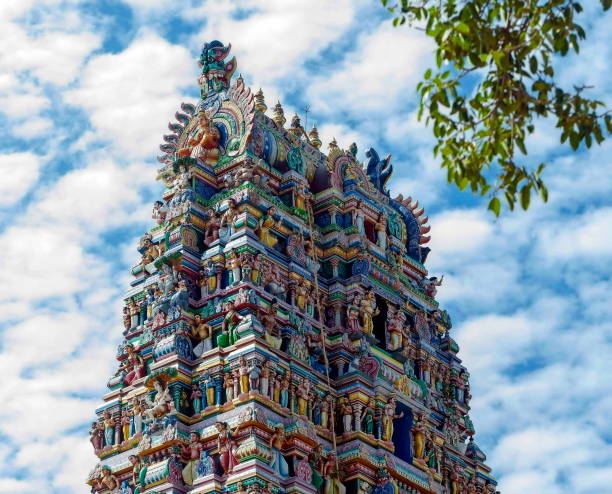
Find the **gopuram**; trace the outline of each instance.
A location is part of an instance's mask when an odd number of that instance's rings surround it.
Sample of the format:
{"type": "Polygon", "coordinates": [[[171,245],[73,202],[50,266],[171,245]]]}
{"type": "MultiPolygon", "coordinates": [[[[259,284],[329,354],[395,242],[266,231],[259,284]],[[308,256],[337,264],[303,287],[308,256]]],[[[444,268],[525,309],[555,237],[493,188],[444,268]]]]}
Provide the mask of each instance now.
{"type": "Polygon", "coordinates": [[[166,188],[153,207],[154,226],[139,240],[140,262],[132,268],[133,281],[125,296],[123,341],[117,352],[118,365],[91,428],[91,443],[100,461],[87,480],[93,493],[380,494],[409,493],[494,494],[497,484],[484,462],[486,457],[473,440],[474,430],[469,414],[469,375],[457,356],[458,346],[450,336],[451,320],[434,299],[442,280],[429,275],[425,267],[429,227],[422,207],[412,198],[390,197],[386,185],[392,173],[390,157],[382,158],[372,147],[366,151],[367,163],[358,162],[356,144],[343,151],[334,140],[324,154],[316,127],[306,131],[295,115],[288,126],[280,102],[269,111],[261,90],[253,94],[241,77],[231,80],[237,66],[228,46],[216,41],[205,44],[199,61],[201,97],[197,104],[183,103],[163,140],[158,177],[166,188]]]}

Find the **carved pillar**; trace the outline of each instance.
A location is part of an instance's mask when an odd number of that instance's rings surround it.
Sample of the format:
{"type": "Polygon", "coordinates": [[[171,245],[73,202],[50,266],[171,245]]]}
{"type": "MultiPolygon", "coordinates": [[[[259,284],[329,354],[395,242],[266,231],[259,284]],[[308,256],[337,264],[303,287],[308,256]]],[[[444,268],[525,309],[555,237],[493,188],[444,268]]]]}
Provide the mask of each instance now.
{"type": "Polygon", "coordinates": [[[333,278],[337,278],[339,276],[338,271],[338,267],[340,262],[338,259],[334,258],[330,260],[330,263],[332,267],[332,270],[333,278]]]}
{"type": "Polygon", "coordinates": [[[364,404],[357,400],[356,400],[352,402],[353,415],[354,419],[354,430],[357,432],[361,431],[361,416],[364,404]]]}
{"type": "Polygon", "coordinates": [[[330,220],[331,224],[337,224],[337,215],[338,209],[335,207],[331,207],[329,211],[330,213],[330,220]]]}
{"type": "Polygon", "coordinates": [[[224,286],[220,283],[222,283],[223,279],[223,273],[224,265],[221,263],[215,263],[215,275],[217,279],[216,287],[219,291],[224,286]]]}

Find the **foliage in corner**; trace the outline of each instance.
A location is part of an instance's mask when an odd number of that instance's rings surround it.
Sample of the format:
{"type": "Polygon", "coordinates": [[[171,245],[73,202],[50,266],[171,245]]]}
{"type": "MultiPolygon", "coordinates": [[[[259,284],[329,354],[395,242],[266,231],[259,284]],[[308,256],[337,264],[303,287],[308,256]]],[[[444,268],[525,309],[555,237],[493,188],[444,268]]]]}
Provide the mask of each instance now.
{"type": "MultiPolygon", "coordinates": [[[[612,130],[612,118],[602,102],[586,97],[588,86],[574,86],[572,91],[564,90],[555,78],[553,63],[555,56],[565,56],[571,51],[579,52],[580,41],[585,39],[586,33],[574,18],[583,10],[579,2],[567,0],[400,0],[392,6],[389,0],[380,1],[393,15],[394,26],[407,24],[424,25],[426,33],[436,42],[436,68],[427,70],[417,88],[420,97],[419,118],[425,117],[437,141],[434,152],[448,172],[448,181],[463,190],[470,185],[472,192],[490,196],[488,207],[498,217],[502,207],[500,197],[504,197],[511,211],[518,202],[525,211],[530,205],[532,191],[547,202],[548,192],[541,175],[545,164],[532,171],[518,162],[521,154],[527,155],[525,137],[534,132],[536,118],[552,118],[560,130],[560,140],[569,144],[574,151],[582,144],[590,147],[594,141],[600,144],[612,130]]],[[[604,11],[609,10],[612,0],[600,0],[604,11]]]]}

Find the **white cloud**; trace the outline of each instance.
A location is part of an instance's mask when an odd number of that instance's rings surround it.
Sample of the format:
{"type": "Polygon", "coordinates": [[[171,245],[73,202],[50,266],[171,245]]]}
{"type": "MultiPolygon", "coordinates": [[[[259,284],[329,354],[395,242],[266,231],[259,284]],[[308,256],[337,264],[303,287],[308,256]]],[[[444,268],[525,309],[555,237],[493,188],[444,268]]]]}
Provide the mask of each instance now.
{"type": "Polygon", "coordinates": [[[50,119],[37,117],[33,117],[18,125],[13,129],[13,133],[18,136],[22,137],[29,138],[35,137],[45,133],[51,128],[53,123],[50,119]]]}
{"type": "Polygon", "coordinates": [[[540,247],[542,251],[542,255],[551,260],[559,260],[572,258],[576,256],[605,257],[612,255],[612,207],[588,211],[579,216],[575,216],[569,221],[560,220],[550,225],[550,228],[540,231],[540,247]]]}
{"type": "Polygon", "coordinates": [[[38,89],[32,89],[32,92],[25,93],[21,92],[12,93],[6,96],[0,97],[0,111],[8,116],[12,118],[20,118],[33,116],[50,105],[50,101],[45,97],[40,95],[38,89]]]}
{"type": "Polygon", "coordinates": [[[312,0],[305,2],[297,0],[237,1],[215,0],[195,9],[185,9],[182,14],[188,19],[203,18],[207,21],[204,27],[194,38],[194,46],[200,46],[203,40],[219,39],[226,42],[231,41],[234,53],[237,57],[239,70],[247,72],[256,79],[256,84],[268,84],[279,78],[292,73],[308,58],[313,56],[343,34],[344,30],[352,23],[355,12],[360,3],[347,0],[335,1],[332,8],[326,0],[312,0]],[[244,17],[235,15],[245,11],[252,11],[251,15],[244,17]]]}
{"type": "Polygon", "coordinates": [[[85,58],[99,46],[101,40],[98,35],[88,32],[69,33],[63,32],[45,32],[36,36],[31,36],[20,26],[15,23],[6,22],[2,24],[3,30],[3,54],[0,60],[0,70],[11,72],[21,72],[26,71],[40,81],[60,85],[69,84],[77,75],[85,58]]]}
{"type": "Polygon", "coordinates": [[[163,133],[168,133],[167,122],[173,120],[182,100],[190,100],[180,95],[179,88],[189,85],[196,86],[195,77],[196,62],[187,50],[177,45],[173,45],[151,32],[144,32],[124,50],[116,54],[105,54],[94,57],[88,62],[76,88],[66,93],[65,102],[81,106],[89,112],[90,119],[100,138],[107,139],[117,146],[116,152],[134,157],[151,157],[159,154],[158,147],[163,133]]]}
{"type": "Polygon", "coordinates": [[[432,45],[425,35],[416,30],[405,28],[394,28],[388,19],[384,19],[375,31],[359,36],[354,52],[350,52],[336,71],[328,71],[316,77],[307,90],[308,96],[314,110],[328,114],[340,111],[358,115],[386,114],[387,116],[413,100],[416,85],[431,57],[432,45]]]}
{"type": "Polygon", "coordinates": [[[490,239],[494,229],[486,212],[481,210],[447,210],[431,218],[430,223],[435,232],[432,236],[431,247],[435,254],[443,259],[466,251],[473,252],[481,248],[490,239]]]}
{"type": "Polygon", "coordinates": [[[40,169],[42,165],[42,158],[39,156],[30,152],[20,152],[18,153],[4,154],[0,155],[0,176],[2,176],[0,183],[0,206],[6,206],[18,201],[25,195],[38,179],[40,174],[40,169]]]}
{"type": "Polygon", "coordinates": [[[0,478],[0,493],[14,494],[24,492],[33,492],[41,486],[39,485],[35,487],[35,483],[30,481],[18,480],[14,478],[0,478]]]}

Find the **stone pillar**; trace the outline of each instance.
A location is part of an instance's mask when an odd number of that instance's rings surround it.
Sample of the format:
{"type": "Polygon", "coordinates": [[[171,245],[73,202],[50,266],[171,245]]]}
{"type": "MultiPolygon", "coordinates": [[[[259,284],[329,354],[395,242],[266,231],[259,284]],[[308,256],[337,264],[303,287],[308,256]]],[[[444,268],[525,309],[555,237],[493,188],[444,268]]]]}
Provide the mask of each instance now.
{"type": "Polygon", "coordinates": [[[332,268],[333,278],[337,278],[339,276],[338,273],[338,267],[340,262],[338,259],[334,258],[330,260],[330,261],[332,268]]]}
{"type": "Polygon", "coordinates": [[[354,419],[354,430],[357,432],[361,431],[361,416],[364,404],[357,400],[352,402],[353,415],[354,419]]]}

